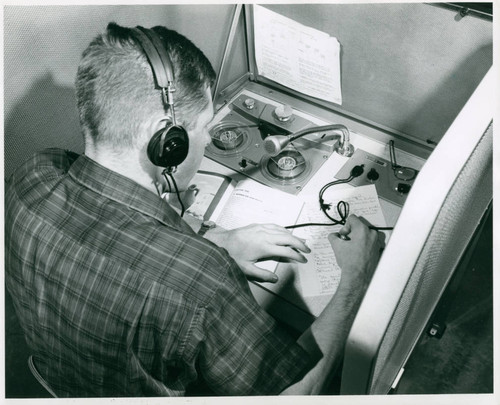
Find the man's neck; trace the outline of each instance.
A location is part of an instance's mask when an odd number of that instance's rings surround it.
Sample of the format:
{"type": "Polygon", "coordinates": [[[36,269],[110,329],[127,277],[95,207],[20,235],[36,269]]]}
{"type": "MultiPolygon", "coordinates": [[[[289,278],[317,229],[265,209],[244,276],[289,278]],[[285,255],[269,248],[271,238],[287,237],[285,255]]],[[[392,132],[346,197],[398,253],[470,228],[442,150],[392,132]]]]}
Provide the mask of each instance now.
{"type": "Polygon", "coordinates": [[[87,156],[101,165],[132,180],[142,186],[156,194],[157,190],[155,185],[154,178],[142,161],[140,154],[140,151],[132,151],[120,154],[103,148],[99,148],[85,147],[85,154],[87,156]]]}

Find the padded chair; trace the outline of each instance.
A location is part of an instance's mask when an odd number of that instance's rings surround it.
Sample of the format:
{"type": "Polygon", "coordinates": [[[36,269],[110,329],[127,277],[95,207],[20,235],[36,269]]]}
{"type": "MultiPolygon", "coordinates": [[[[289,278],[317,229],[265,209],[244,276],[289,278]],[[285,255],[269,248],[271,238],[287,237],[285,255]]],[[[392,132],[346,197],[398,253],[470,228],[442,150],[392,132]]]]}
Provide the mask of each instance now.
{"type": "Polygon", "coordinates": [[[57,398],[57,396],[54,391],[53,391],[45,380],[40,374],[36,368],[33,357],[31,354],[28,359],[28,365],[31,372],[36,379],[43,387],[52,397],[57,398]]]}
{"type": "Polygon", "coordinates": [[[492,200],[492,124],[494,100],[494,80],[491,68],[431,155],[419,174],[405,204],[354,322],[346,345],[341,385],[341,394],[387,394],[395,381],[427,324],[484,214],[492,200]]]}

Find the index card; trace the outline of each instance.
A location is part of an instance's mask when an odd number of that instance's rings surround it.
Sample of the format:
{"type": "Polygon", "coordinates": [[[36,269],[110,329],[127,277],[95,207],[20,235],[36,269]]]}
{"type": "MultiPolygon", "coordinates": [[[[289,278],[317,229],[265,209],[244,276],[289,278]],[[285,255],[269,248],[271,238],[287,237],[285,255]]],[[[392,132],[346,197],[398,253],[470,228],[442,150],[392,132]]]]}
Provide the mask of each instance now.
{"type": "Polygon", "coordinates": [[[271,11],[261,6],[254,5],[254,34],[256,63],[259,74],[269,79],[307,95],[342,105],[340,67],[340,45],[337,39],[323,32],[301,24],[293,20],[271,11]]]}

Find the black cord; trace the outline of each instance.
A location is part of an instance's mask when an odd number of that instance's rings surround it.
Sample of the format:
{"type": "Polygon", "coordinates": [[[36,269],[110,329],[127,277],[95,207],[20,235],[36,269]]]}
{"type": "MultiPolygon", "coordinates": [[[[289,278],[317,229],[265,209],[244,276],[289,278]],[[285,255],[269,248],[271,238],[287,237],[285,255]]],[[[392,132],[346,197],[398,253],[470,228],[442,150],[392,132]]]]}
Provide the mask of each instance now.
{"type": "Polygon", "coordinates": [[[292,225],[284,227],[287,229],[292,229],[309,226],[329,226],[340,225],[338,224],[344,225],[347,219],[349,212],[349,206],[347,202],[343,201],[339,201],[337,205],[337,210],[341,220],[334,219],[329,215],[322,209],[325,214],[332,222],[330,223],[305,223],[292,225]]]}
{"type": "MultiPolygon", "coordinates": [[[[360,176],[364,171],[364,165],[356,165],[351,170],[350,175],[348,178],[336,180],[326,184],[322,187],[319,193],[319,200],[320,208],[325,215],[333,222],[329,223],[305,223],[285,226],[286,229],[292,229],[309,226],[324,226],[345,225],[347,219],[349,215],[349,204],[343,200],[339,201],[336,208],[339,215],[340,219],[336,219],[329,215],[327,211],[331,208],[331,204],[325,204],[323,198],[325,191],[332,186],[349,182],[355,178],[360,176]]],[[[379,227],[369,226],[370,229],[381,230],[392,230],[394,227],[379,227]]]]}
{"type": "Polygon", "coordinates": [[[303,227],[314,226],[333,226],[337,224],[333,223],[303,223],[301,224],[292,225],[288,226],[285,226],[285,229],[294,229],[303,227]]]}
{"type": "Polygon", "coordinates": [[[363,165],[359,166],[356,166],[352,169],[349,177],[345,179],[341,179],[333,181],[324,185],[321,189],[319,193],[319,202],[320,208],[327,218],[328,218],[333,222],[329,223],[305,223],[285,226],[286,229],[292,229],[309,226],[325,226],[344,225],[347,219],[349,212],[349,208],[348,204],[344,201],[339,201],[337,205],[337,211],[341,219],[336,219],[329,215],[327,211],[331,208],[331,204],[325,204],[323,199],[323,195],[326,190],[330,187],[334,185],[340,184],[347,183],[356,177],[360,176],[363,172],[363,165]]]}
{"type": "Polygon", "coordinates": [[[168,186],[168,191],[166,192],[170,193],[172,190],[172,188],[170,182],[167,177],[166,174],[167,170],[165,169],[163,173],[164,176],[168,186]]]}
{"type": "Polygon", "coordinates": [[[350,174],[348,178],[336,180],[326,184],[321,189],[319,193],[319,200],[320,208],[323,212],[333,223],[333,225],[344,225],[346,221],[349,214],[349,207],[347,203],[343,201],[339,201],[337,205],[337,210],[340,217],[340,221],[330,216],[327,211],[331,208],[331,204],[324,204],[323,196],[327,189],[335,185],[346,183],[350,182],[353,179],[362,175],[364,171],[364,164],[360,165],[357,165],[352,168],[350,174]]]}
{"type": "Polygon", "coordinates": [[[390,141],[389,142],[389,147],[390,157],[392,169],[394,171],[401,166],[397,165],[395,154],[395,152],[394,141],[392,140],[390,141]]]}
{"type": "Polygon", "coordinates": [[[320,208],[327,218],[328,218],[334,223],[331,225],[344,225],[347,219],[349,211],[348,203],[341,201],[337,204],[337,210],[341,220],[336,219],[329,215],[327,211],[331,208],[331,204],[326,204],[323,199],[324,192],[332,186],[340,184],[347,183],[355,177],[351,175],[349,178],[335,181],[329,183],[322,187],[319,193],[319,202],[320,208]]]}
{"type": "Polygon", "coordinates": [[[177,197],[181,208],[181,212],[180,216],[183,217],[185,210],[185,208],[181,198],[180,195],[178,188],[172,173],[170,169],[164,169],[163,174],[170,188],[170,182],[168,181],[167,174],[171,179],[174,186],[177,197]]]}

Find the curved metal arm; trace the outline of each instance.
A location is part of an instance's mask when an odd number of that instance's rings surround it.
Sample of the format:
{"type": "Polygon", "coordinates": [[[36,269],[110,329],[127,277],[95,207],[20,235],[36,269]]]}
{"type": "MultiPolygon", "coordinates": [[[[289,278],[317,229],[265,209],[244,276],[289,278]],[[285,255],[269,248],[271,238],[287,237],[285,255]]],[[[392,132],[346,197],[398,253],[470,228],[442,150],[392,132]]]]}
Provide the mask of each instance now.
{"type": "Polygon", "coordinates": [[[335,147],[336,152],[343,156],[350,157],[354,153],[354,148],[350,142],[350,133],[348,129],[345,125],[339,124],[333,124],[329,125],[315,127],[307,128],[289,136],[290,142],[298,138],[306,135],[312,133],[336,130],[341,131],[342,135],[341,138],[335,147]]]}
{"type": "Polygon", "coordinates": [[[272,135],[267,137],[264,141],[264,148],[266,152],[272,156],[276,156],[287,145],[294,140],[311,133],[336,130],[341,131],[342,135],[340,139],[335,146],[335,152],[346,157],[350,157],[354,152],[354,148],[350,142],[350,133],[347,127],[341,124],[333,124],[329,125],[321,126],[307,128],[290,135],[272,135]]]}

